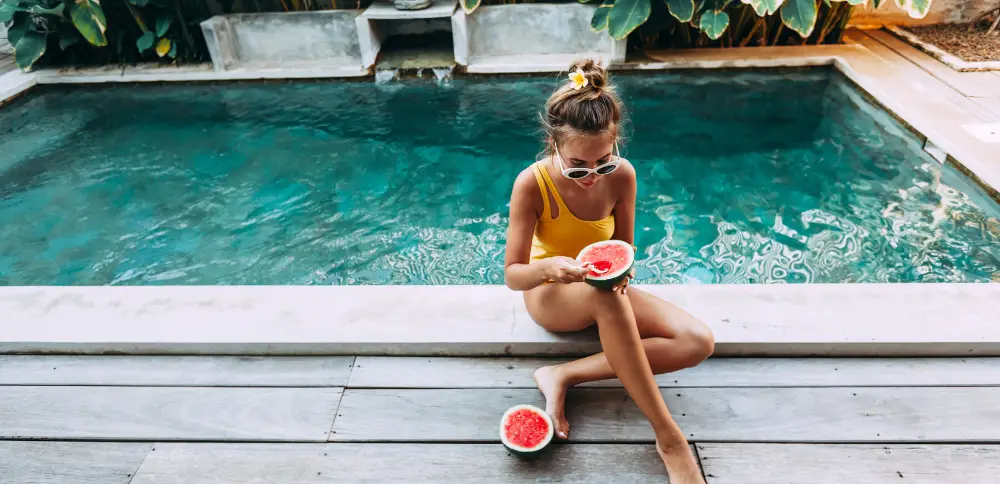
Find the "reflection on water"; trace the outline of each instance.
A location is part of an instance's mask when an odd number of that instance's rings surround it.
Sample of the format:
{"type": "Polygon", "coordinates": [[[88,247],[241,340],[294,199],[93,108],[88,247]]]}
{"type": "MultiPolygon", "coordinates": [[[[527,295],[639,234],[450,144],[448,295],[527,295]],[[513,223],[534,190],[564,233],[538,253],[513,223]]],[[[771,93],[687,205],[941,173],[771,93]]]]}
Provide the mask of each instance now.
{"type": "MultiPolygon", "coordinates": [[[[514,176],[538,153],[537,111],[560,77],[538,79],[454,80],[447,87],[428,79],[377,85],[347,82],[48,89],[0,110],[0,284],[501,284],[508,197],[514,176]]],[[[621,75],[617,78],[632,115],[626,154],[640,174],[635,235],[641,250],[636,279],[651,283],[747,283],[991,281],[1000,275],[1000,209],[976,187],[922,153],[920,145],[893,120],[873,108],[834,73],[823,70],[776,74],[621,75]]]]}

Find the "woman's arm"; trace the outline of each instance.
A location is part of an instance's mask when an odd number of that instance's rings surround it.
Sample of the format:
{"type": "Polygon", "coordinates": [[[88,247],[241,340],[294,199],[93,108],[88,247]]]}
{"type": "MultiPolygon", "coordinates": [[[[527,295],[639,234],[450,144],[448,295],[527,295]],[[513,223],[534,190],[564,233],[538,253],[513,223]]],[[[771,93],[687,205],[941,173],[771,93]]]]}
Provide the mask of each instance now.
{"type": "Polygon", "coordinates": [[[546,264],[540,263],[530,264],[531,241],[535,226],[540,216],[538,207],[542,206],[541,194],[533,175],[530,170],[525,170],[516,178],[512,191],[509,210],[509,221],[506,245],[505,262],[505,284],[513,290],[525,291],[535,288],[550,279],[546,271],[546,264]]]}

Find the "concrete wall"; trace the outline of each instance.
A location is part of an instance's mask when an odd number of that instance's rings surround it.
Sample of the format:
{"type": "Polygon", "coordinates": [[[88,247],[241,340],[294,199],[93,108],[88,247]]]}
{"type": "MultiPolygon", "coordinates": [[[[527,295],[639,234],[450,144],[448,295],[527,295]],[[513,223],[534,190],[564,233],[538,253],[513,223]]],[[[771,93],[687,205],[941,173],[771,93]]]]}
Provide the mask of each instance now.
{"type": "Polygon", "coordinates": [[[923,25],[943,23],[962,23],[971,21],[973,17],[984,11],[990,6],[997,6],[997,0],[932,0],[932,6],[927,16],[922,19],[914,19],[896,5],[895,0],[885,0],[878,9],[872,8],[870,0],[868,5],[855,7],[850,24],[863,27],[887,25],[923,25]]]}
{"type": "Polygon", "coordinates": [[[7,38],[8,38],[7,31],[7,27],[4,23],[0,23],[0,54],[9,54],[13,52],[12,46],[8,43],[7,38]]]}
{"type": "Polygon", "coordinates": [[[624,60],[624,41],[615,41],[605,32],[594,32],[590,25],[595,6],[572,3],[564,4],[527,4],[488,6],[481,7],[465,18],[468,39],[467,52],[470,59],[494,56],[568,55],[590,53],[602,53],[616,60],[624,60]]]}
{"type": "Polygon", "coordinates": [[[337,10],[330,11],[296,12],[222,15],[213,17],[202,23],[202,29],[216,70],[227,70],[246,66],[265,67],[309,63],[326,66],[361,66],[361,54],[354,20],[362,10],[337,10]]]}

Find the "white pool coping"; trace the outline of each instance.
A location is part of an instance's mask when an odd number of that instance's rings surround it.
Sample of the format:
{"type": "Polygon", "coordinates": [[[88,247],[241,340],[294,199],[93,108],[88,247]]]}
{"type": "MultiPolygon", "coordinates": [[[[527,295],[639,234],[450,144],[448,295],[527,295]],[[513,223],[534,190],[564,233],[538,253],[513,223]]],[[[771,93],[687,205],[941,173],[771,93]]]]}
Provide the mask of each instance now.
{"type": "MultiPolygon", "coordinates": [[[[247,355],[322,354],[417,355],[576,355],[600,351],[594,332],[556,336],[534,325],[516,294],[500,286],[143,286],[139,287],[0,287],[0,353],[242,354],[247,355]]],[[[1000,355],[1000,284],[810,284],[806,285],[691,285],[645,286],[650,291],[676,303],[706,321],[717,335],[717,355],[935,356],[1000,355]]],[[[969,119],[964,101],[927,96],[936,79],[896,79],[891,62],[856,44],[850,45],[676,51],[643,62],[613,66],[620,70],[656,70],[698,68],[760,68],[832,65],[989,187],[1000,187],[1000,166],[995,157],[996,150],[960,126],[969,119]]],[[[273,78],[351,77],[365,74],[317,69],[278,69],[216,73],[208,66],[115,68],[9,73],[0,79],[0,95],[40,83],[216,81],[273,78]]],[[[476,72],[554,72],[565,68],[565,58],[531,58],[469,65],[476,72]]]]}
{"type": "Polygon", "coordinates": [[[32,73],[25,73],[18,70],[14,70],[0,75],[0,104],[1,104],[15,97],[37,85],[36,75],[32,73]]]}
{"type": "MultiPolygon", "coordinates": [[[[563,335],[549,333],[535,324],[527,313],[520,294],[498,285],[474,286],[234,286],[0,287],[0,353],[313,355],[320,354],[403,355],[576,355],[600,351],[595,331],[563,335]]],[[[687,310],[710,326],[717,338],[716,355],[937,356],[1000,355],[1000,284],[780,284],[772,285],[657,285],[639,286],[687,310]]]]}

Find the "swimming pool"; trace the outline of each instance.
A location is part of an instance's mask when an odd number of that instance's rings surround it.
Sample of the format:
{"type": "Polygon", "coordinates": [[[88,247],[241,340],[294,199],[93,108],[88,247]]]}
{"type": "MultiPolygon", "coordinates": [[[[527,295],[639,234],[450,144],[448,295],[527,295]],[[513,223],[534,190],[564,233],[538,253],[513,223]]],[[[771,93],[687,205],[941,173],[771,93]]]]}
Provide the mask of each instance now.
{"type": "MultiPolygon", "coordinates": [[[[45,88],[0,110],[0,285],[305,284],[501,284],[507,203],[513,178],[539,151],[536,112],[560,77],[543,78],[457,79],[449,87],[420,79],[382,86],[355,82],[45,88]]],[[[633,117],[624,154],[636,164],[640,179],[636,226],[639,283],[969,282],[995,280],[1000,272],[1000,208],[977,186],[923,153],[917,140],[889,116],[869,104],[838,72],[826,68],[765,73],[664,73],[615,76],[633,117]]]]}

